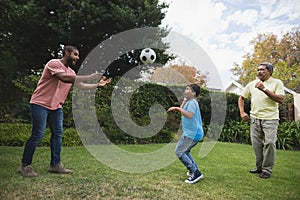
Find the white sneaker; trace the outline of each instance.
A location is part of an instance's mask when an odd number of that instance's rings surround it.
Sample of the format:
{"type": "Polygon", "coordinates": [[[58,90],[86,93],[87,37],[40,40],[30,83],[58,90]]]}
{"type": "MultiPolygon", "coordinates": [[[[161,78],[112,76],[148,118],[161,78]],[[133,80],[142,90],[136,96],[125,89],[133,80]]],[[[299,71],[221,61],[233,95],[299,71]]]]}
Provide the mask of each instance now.
{"type": "Polygon", "coordinates": [[[186,181],[185,179],[185,183],[193,184],[203,179],[204,179],[203,173],[202,175],[200,172],[201,171],[196,171],[196,172],[191,175],[193,176],[190,176],[186,181]]]}

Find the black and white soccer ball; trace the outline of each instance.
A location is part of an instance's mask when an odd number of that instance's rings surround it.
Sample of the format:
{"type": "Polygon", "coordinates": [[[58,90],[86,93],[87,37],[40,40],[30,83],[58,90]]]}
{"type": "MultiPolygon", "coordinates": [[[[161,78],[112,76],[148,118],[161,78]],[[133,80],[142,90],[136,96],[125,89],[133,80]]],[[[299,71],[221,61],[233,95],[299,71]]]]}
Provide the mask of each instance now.
{"type": "Polygon", "coordinates": [[[156,58],[156,54],[154,50],[150,48],[146,48],[142,50],[140,55],[140,59],[143,64],[151,64],[155,62],[156,58]]]}

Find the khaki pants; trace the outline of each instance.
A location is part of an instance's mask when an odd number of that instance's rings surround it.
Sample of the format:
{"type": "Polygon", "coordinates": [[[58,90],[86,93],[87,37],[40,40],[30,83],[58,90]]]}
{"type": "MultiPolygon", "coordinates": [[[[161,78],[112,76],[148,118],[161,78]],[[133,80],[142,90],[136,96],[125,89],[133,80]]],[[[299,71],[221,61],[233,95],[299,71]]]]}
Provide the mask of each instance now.
{"type": "Polygon", "coordinates": [[[272,169],[275,163],[276,151],[277,130],[278,128],[279,120],[276,119],[272,120],[264,120],[251,117],[250,130],[251,140],[253,148],[256,158],[256,165],[257,169],[261,169],[263,171],[270,173],[272,173],[272,169]]]}

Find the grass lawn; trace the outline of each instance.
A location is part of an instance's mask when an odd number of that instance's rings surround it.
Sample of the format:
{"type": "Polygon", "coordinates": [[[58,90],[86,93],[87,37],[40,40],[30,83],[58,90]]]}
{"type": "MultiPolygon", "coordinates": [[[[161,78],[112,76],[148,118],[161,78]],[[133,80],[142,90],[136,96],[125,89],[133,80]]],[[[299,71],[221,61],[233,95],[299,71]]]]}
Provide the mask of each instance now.
{"type": "MultiPolygon", "coordinates": [[[[33,166],[35,170],[40,176],[36,178],[26,178],[17,173],[22,154],[23,148],[19,147],[0,147],[0,199],[218,199],[300,199],[300,152],[277,150],[276,164],[271,179],[261,179],[255,174],[251,174],[247,171],[255,166],[255,161],[251,145],[234,144],[228,143],[217,143],[213,150],[206,157],[201,159],[197,156],[201,143],[194,148],[192,152],[205,178],[198,183],[191,185],[184,183],[187,171],[181,163],[177,160],[167,167],[153,172],[137,174],[122,172],[112,169],[99,162],[83,147],[63,147],[62,152],[62,159],[66,167],[74,170],[73,175],[67,175],[51,174],[47,172],[49,164],[50,152],[49,148],[39,147],[36,152],[34,157],[33,166]]],[[[158,145],[120,146],[126,150],[146,152],[160,148],[163,144],[156,144],[158,145]]]]}

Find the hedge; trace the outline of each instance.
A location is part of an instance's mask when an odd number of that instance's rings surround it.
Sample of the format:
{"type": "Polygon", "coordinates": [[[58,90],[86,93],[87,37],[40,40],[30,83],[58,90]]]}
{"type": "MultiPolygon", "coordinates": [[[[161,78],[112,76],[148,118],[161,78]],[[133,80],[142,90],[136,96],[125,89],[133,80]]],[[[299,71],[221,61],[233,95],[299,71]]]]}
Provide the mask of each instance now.
{"type": "MultiPolygon", "coordinates": [[[[10,124],[8,123],[0,123],[0,145],[3,146],[23,146],[31,134],[31,124],[17,123],[10,124]]],[[[72,128],[68,128],[64,130],[63,134],[63,138],[62,145],[65,146],[77,146],[82,145],[82,143],[77,133],[76,129],[72,128]]],[[[50,144],[50,137],[51,133],[49,128],[47,128],[44,136],[40,142],[39,146],[49,146],[50,144]]]]}
{"type": "MultiPolygon", "coordinates": [[[[0,123],[0,146],[23,146],[30,135],[31,131],[31,125],[29,124],[16,123],[12,124],[4,123],[0,123]]],[[[300,121],[296,122],[284,122],[279,124],[276,145],[278,149],[291,150],[300,150],[300,121]]],[[[228,124],[224,125],[223,131],[220,133],[219,141],[226,142],[242,143],[247,144],[251,144],[250,137],[250,130],[249,123],[244,122],[240,121],[230,121],[228,124]]],[[[64,130],[63,137],[63,146],[77,146],[82,145],[81,139],[84,139],[84,137],[80,138],[76,129],[72,128],[68,128],[64,130]]],[[[134,144],[139,143],[143,143],[146,141],[138,141],[142,139],[131,137],[133,138],[128,137],[125,133],[120,132],[112,134],[110,139],[113,143],[117,144],[124,143],[130,143],[134,144]]],[[[51,130],[47,129],[44,137],[38,146],[49,146],[50,138],[50,131],[51,130]]],[[[148,141],[148,143],[160,143],[165,142],[166,138],[160,136],[157,136],[148,141]]],[[[171,137],[166,140],[172,140],[175,136],[176,132],[165,132],[164,130],[163,135],[171,137]]],[[[208,127],[204,127],[205,130],[208,127]]],[[[109,130],[104,130],[105,132],[109,130]]]]}
{"type": "MultiPolygon", "coordinates": [[[[277,138],[276,146],[278,149],[291,150],[300,150],[300,120],[296,122],[286,122],[280,123],[278,127],[277,138]]],[[[250,135],[250,124],[242,121],[230,121],[229,123],[225,125],[219,139],[219,141],[240,143],[251,144],[250,135]]]]}
{"type": "MultiPolygon", "coordinates": [[[[165,109],[171,106],[178,106],[180,103],[182,94],[186,86],[187,85],[169,85],[165,86],[154,83],[146,83],[136,90],[129,90],[134,87],[135,81],[129,80],[123,85],[127,86],[117,90],[119,80],[115,78],[112,83],[104,87],[99,88],[93,96],[94,91],[86,91],[85,100],[81,99],[77,99],[76,103],[80,106],[84,106],[85,101],[93,100],[95,103],[97,115],[100,124],[107,123],[103,126],[112,125],[114,121],[111,114],[111,100],[113,91],[121,97],[125,95],[131,95],[130,104],[130,109],[132,120],[142,125],[149,123],[149,118],[148,116],[149,108],[155,103],[162,105],[165,109]]],[[[237,105],[239,96],[232,93],[226,93],[219,91],[208,90],[206,87],[202,87],[198,99],[199,104],[201,108],[201,115],[205,124],[210,124],[212,112],[212,108],[223,116],[223,113],[226,112],[226,122],[240,120],[239,110],[237,105]]],[[[0,107],[0,123],[14,123],[21,122],[30,123],[29,96],[23,99],[24,102],[20,104],[4,105],[0,107]]],[[[77,90],[73,88],[63,106],[64,116],[64,126],[68,128],[75,128],[73,116],[74,94],[76,95],[77,90]]],[[[287,95],[284,104],[280,105],[280,116],[281,122],[289,121],[288,116],[288,104],[293,103],[293,99],[292,95],[287,95]]],[[[250,107],[250,99],[245,99],[245,111],[249,113],[250,107]]],[[[121,99],[119,103],[123,103],[121,99]]],[[[218,117],[218,116],[213,116],[213,118],[218,117]]],[[[111,127],[107,127],[106,128],[111,129],[111,127]]]]}
{"type": "MultiPolygon", "coordinates": [[[[63,141],[65,146],[82,145],[75,128],[75,120],[77,120],[84,126],[79,128],[84,131],[80,133],[85,143],[92,144],[97,143],[97,136],[93,135],[95,132],[92,122],[94,121],[93,116],[86,112],[95,110],[97,119],[101,128],[105,133],[107,138],[114,143],[119,144],[167,143],[173,140],[174,136],[180,129],[180,116],[178,112],[158,112],[153,114],[156,116],[151,119],[149,113],[154,105],[158,104],[165,110],[172,106],[179,106],[182,100],[182,93],[187,85],[170,85],[166,86],[153,83],[146,83],[135,89],[135,82],[128,80],[123,84],[127,87],[118,86],[118,80],[114,79],[112,83],[97,90],[96,93],[89,91],[85,91],[73,89],[69,95],[63,109],[64,115],[64,122],[65,132],[63,141]],[[161,130],[150,137],[139,138],[128,134],[126,132],[140,134],[138,129],[134,128],[137,125],[142,128],[149,125],[152,121],[161,117],[166,117],[166,122],[161,130]],[[123,130],[116,122],[116,115],[121,124],[125,124],[129,130],[123,130]],[[112,113],[112,102],[118,109],[112,113]],[[129,106],[125,103],[128,97],[130,97],[129,106]],[[113,95],[117,96],[117,100],[113,102],[113,95]],[[128,116],[123,114],[129,112],[128,116]]],[[[197,99],[199,103],[204,126],[204,130],[208,130],[210,124],[224,125],[224,129],[220,137],[220,141],[249,143],[248,125],[241,122],[237,104],[239,95],[217,91],[211,91],[204,87],[201,87],[200,95],[197,99]]],[[[29,119],[20,118],[16,119],[13,115],[7,114],[8,109],[3,108],[0,112],[0,122],[16,124],[8,127],[1,128],[1,141],[0,145],[22,146],[28,137],[30,131],[30,127],[19,127],[21,123],[29,123],[29,119]],[[22,132],[26,131],[27,135],[22,132]],[[13,134],[12,136],[5,134],[13,134]]],[[[298,137],[285,131],[290,129],[286,127],[282,130],[284,137],[279,136],[278,140],[280,148],[287,149],[298,148],[299,146],[294,139],[298,137]]],[[[286,117],[287,104],[291,102],[293,98],[286,98],[285,103],[280,106],[281,119],[280,123],[284,126],[290,126],[290,124],[283,124],[288,121],[286,117]]],[[[40,145],[48,145],[51,132],[47,129],[45,136],[40,145]]],[[[245,111],[249,113],[250,107],[250,99],[245,99],[245,111]]],[[[25,102],[21,109],[24,113],[25,102]]],[[[29,113],[28,103],[26,103],[27,107],[29,113]]]]}

